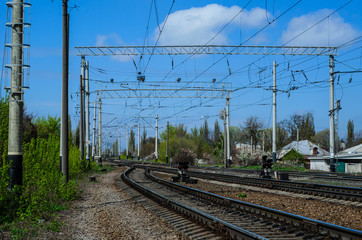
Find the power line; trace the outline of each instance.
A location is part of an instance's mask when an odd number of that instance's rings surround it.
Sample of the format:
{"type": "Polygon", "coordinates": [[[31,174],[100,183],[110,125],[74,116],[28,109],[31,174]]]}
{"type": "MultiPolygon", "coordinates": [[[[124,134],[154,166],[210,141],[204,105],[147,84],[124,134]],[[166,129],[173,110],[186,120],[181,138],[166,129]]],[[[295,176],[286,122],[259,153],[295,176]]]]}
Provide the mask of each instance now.
{"type": "Polygon", "coordinates": [[[167,21],[170,14],[174,5],[175,1],[176,0],[173,0],[170,8],[167,15],[162,27],[159,33],[155,44],[152,50],[152,53],[148,59],[148,61],[143,72],[144,75],[146,71],[153,55],[155,50],[155,48],[157,45],[162,34],[167,21]]]}

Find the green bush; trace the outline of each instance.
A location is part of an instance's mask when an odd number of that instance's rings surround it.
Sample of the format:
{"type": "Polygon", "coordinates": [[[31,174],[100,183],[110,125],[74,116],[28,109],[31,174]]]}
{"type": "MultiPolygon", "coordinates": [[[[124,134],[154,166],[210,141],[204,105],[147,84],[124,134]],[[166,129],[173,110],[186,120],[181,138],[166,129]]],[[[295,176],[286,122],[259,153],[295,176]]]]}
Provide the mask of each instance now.
{"type": "MultiPolygon", "coordinates": [[[[9,180],[8,170],[10,166],[7,162],[8,115],[8,101],[2,98],[0,101],[0,171],[0,224],[8,228],[15,238],[23,238],[24,234],[27,234],[27,230],[19,228],[16,223],[27,223],[25,226],[39,225],[39,221],[49,220],[54,221],[54,212],[60,209],[63,209],[66,202],[75,199],[78,195],[78,185],[75,179],[77,176],[88,169],[85,165],[84,161],[79,158],[80,154],[78,148],[69,141],[69,175],[70,179],[67,184],[64,178],[60,172],[60,119],[51,117],[34,119],[30,116],[26,121],[32,126],[31,131],[36,134],[27,134],[27,136],[32,136],[23,141],[23,186],[17,186],[12,190],[8,190],[9,180]]],[[[49,229],[56,231],[60,228],[57,222],[52,222],[49,229]]]]}
{"type": "Polygon", "coordinates": [[[305,162],[304,156],[300,153],[294,149],[293,149],[290,151],[282,158],[284,162],[285,161],[299,164],[304,164],[305,162]]]}

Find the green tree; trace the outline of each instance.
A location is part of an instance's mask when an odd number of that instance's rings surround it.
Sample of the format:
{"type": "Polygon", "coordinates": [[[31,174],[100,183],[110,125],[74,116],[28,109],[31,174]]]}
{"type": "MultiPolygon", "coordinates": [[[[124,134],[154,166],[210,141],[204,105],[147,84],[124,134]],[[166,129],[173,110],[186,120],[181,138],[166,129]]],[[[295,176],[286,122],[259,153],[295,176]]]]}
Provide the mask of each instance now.
{"type": "Polygon", "coordinates": [[[347,127],[347,138],[346,147],[348,148],[354,146],[355,139],[354,136],[354,125],[353,120],[348,120],[347,127]]]}
{"type": "Polygon", "coordinates": [[[201,128],[202,130],[202,137],[204,142],[206,143],[210,143],[210,131],[208,125],[207,119],[205,119],[203,127],[201,128]]]}
{"type": "Polygon", "coordinates": [[[216,118],[214,125],[213,137],[213,141],[214,145],[220,141],[220,137],[221,135],[219,123],[217,119],[216,118]]]}
{"type": "Polygon", "coordinates": [[[75,130],[73,137],[73,144],[78,147],[79,147],[80,141],[80,122],[79,122],[76,129],[75,130]]]}
{"type": "Polygon", "coordinates": [[[1,100],[0,98],[0,168],[4,165],[7,160],[7,155],[8,137],[8,128],[9,114],[8,116],[9,110],[9,103],[7,99],[2,98],[1,100]]]}
{"type": "Polygon", "coordinates": [[[314,118],[312,113],[308,113],[304,115],[303,114],[302,124],[301,122],[300,131],[300,140],[312,140],[312,138],[315,134],[314,118]]]}
{"type": "Polygon", "coordinates": [[[145,126],[144,125],[143,132],[141,139],[141,149],[145,143],[146,145],[147,135],[147,134],[145,126]]]}
{"type": "MultiPolygon", "coordinates": [[[[191,139],[191,137],[187,132],[185,127],[182,123],[177,126],[172,126],[170,123],[169,128],[169,137],[168,154],[169,158],[174,158],[178,153],[180,149],[186,149],[193,150],[195,146],[194,145],[191,139]]],[[[161,143],[160,141],[159,150],[159,159],[164,162],[165,162],[166,151],[166,147],[167,129],[160,134],[161,143]]]]}
{"type": "Polygon", "coordinates": [[[316,133],[312,140],[315,144],[319,145],[319,147],[325,150],[328,150],[329,152],[329,147],[330,141],[329,143],[330,133],[329,129],[326,129],[316,133]]]}
{"type": "Polygon", "coordinates": [[[134,129],[131,129],[130,134],[128,146],[129,146],[129,150],[132,152],[136,151],[135,150],[135,134],[133,130],[134,129]]]}

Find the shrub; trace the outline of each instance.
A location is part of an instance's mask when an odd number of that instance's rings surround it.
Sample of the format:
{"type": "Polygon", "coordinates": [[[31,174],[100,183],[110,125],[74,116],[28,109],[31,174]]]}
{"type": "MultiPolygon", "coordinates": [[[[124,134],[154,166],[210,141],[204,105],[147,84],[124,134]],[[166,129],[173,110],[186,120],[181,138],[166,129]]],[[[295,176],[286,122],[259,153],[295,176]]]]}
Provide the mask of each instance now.
{"type": "Polygon", "coordinates": [[[190,165],[194,165],[197,156],[192,150],[188,149],[180,149],[177,155],[174,157],[173,164],[178,164],[180,162],[189,162],[190,165]]]}
{"type": "Polygon", "coordinates": [[[287,153],[282,159],[284,160],[282,161],[286,161],[299,164],[304,164],[305,162],[304,156],[297,151],[293,149],[287,153]]]}
{"type": "Polygon", "coordinates": [[[32,130],[37,129],[38,133],[27,135],[36,137],[29,137],[23,146],[23,186],[17,186],[11,191],[8,190],[9,181],[8,170],[10,166],[4,159],[6,159],[7,145],[7,136],[8,122],[6,118],[8,115],[7,101],[1,99],[0,104],[1,111],[0,114],[0,154],[3,160],[0,163],[0,224],[7,223],[13,226],[12,222],[38,222],[39,219],[48,219],[52,217],[52,212],[59,208],[67,202],[77,197],[78,191],[78,184],[73,178],[87,169],[79,157],[79,151],[75,146],[70,143],[69,148],[69,171],[70,179],[68,183],[65,183],[64,178],[60,172],[60,159],[59,155],[60,149],[60,122],[59,118],[37,119],[32,119],[28,124],[33,125],[32,130]]]}

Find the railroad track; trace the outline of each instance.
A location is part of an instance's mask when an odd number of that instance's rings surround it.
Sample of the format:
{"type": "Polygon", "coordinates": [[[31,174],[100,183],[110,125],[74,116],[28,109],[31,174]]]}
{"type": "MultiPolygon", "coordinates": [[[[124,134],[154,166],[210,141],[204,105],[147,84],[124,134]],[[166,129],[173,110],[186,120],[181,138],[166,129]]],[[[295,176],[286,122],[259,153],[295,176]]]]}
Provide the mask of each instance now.
{"type": "MultiPolygon", "coordinates": [[[[148,171],[144,171],[133,167],[129,169],[122,175],[122,179],[128,184],[160,204],[173,210],[187,217],[209,229],[215,233],[221,234],[228,239],[362,239],[362,232],[310,219],[257,205],[236,200],[184,186],[160,179],[154,176],[148,171]]],[[[198,236],[202,240],[202,234],[198,236]]]]}
{"type": "Polygon", "coordinates": [[[308,177],[311,179],[324,179],[334,181],[341,181],[358,182],[362,182],[362,176],[345,174],[341,173],[321,173],[301,172],[291,172],[288,171],[284,172],[289,174],[289,176],[304,177],[308,177]]]}
{"type": "MultiPolygon", "coordinates": [[[[362,175],[355,175],[344,173],[339,173],[317,172],[308,172],[286,171],[277,171],[280,173],[286,173],[290,176],[299,177],[307,177],[310,179],[323,179],[333,181],[353,182],[362,183],[362,175]]],[[[261,170],[245,169],[224,168],[216,167],[200,167],[194,166],[190,168],[197,171],[210,171],[225,174],[239,175],[241,174],[258,176],[261,170]]],[[[138,164],[141,162],[137,161],[125,160],[120,160],[124,165],[129,165],[138,164]]],[[[160,163],[146,163],[153,166],[169,166],[164,164],[160,163]]]]}
{"type": "MultiPolygon", "coordinates": [[[[362,203],[362,188],[349,187],[339,186],[320,184],[309,183],[290,181],[286,181],[270,179],[266,179],[250,177],[243,177],[239,176],[222,174],[206,172],[196,171],[188,171],[188,176],[192,177],[218,181],[258,187],[284,191],[323,197],[325,198],[338,199],[362,203]]],[[[177,174],[177,169],[152,166],[147,166],[153,171],[166,172],[166,173],[177,174]]],[[[146,167],[143,165],[134,165],[142,168],[146,167]]]]}

